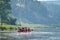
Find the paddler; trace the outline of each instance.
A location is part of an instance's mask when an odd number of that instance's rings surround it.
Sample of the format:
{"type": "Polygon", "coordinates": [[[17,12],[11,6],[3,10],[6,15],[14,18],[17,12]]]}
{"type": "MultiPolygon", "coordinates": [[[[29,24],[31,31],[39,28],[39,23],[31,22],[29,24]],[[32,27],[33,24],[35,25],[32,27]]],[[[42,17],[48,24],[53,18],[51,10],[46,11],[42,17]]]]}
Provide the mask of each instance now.
{"type": "Polygon", "coordinates": [[[19,27],[17,28],[18,32],[21,32],[21,28],[19,27]]]}

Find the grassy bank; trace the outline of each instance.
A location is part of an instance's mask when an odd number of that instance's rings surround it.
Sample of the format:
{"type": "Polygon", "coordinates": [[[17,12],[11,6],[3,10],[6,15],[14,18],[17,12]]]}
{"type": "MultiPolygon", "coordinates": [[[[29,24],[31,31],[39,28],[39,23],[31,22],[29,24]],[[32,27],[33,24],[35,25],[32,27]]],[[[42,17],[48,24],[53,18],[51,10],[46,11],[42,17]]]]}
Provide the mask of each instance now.
{"type": "Polygon", "coordinates": [[[4,29],[8,31],[12,30],[16,30],[18,26],[19,27],[27,27],[34,28],[38,28],[44,30],[50,28],[48,25],[36,24],[24,24],[21,26],[13,25],[3,24],[1,25],[0,23],[0,29],[4,30],[2,29],[4,29]]]}
{"type": "Polygon", "coordinates": [[[3,24],[1,25],[0,23],[0,30],[5,30],[9,31],[12,30],[16,30],[18,26],[14,25],[3,24]]]}

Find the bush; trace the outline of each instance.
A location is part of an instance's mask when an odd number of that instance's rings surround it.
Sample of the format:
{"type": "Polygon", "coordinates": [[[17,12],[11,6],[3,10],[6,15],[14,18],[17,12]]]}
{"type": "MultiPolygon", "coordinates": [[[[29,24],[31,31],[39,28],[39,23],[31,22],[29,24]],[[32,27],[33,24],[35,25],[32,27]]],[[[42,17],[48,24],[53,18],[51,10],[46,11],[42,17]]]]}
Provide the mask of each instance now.
{"type": "Polygon", "coordinates": [[[13,30],[12,26],[11,28],[10,26],[10,30],[13,30]]]}
{"type": "Polygon", "coordinates": [[[0,31],[1,29],[2,31],[7,29],[4,27],[0,27],[0,31]]]}

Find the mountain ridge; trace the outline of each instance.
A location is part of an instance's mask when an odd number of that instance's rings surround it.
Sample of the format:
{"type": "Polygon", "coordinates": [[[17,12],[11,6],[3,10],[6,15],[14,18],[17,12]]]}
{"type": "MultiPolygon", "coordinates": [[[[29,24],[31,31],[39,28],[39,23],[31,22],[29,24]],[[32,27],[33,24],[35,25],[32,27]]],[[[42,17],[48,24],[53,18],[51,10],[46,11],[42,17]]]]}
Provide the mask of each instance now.
{"type": "MultiPolygon", "coordinates": [[[[19,20],[20,18],[24,18],[23,20],[25,20],[25,19],[33,23],[37,23],[37,24],[47,24],[47,25],[50,25],[50,24],[57,24],[57,23],[60,23],[60,21],[59,21],[60,19],[59,18],[60,16],[59,16],[60,11],[57,10],[60,10],[59,7],[60,7],[60,5],[55,4],[52,2],[52,3],[49,3],[49,2],[37,2],[37,1],[32,1],[32,0],[29,1],[28,0],[25,1],[22,1],[20,0],[19,2],[15,0],[15,2],[11,1],[16,4],[12,4],[13,6],[12,6],[12,13],[13,13],[13,15],[15,15],[18,19],[19,20]],[[16,6],[17,3],[19,3],[20,6],[16,6]],[[21,5],[24,5],[24,7],[22,7],[21,5]],[[17,9],[15,10],[15,8],[17,9]],[[13,8],[13,7],[15,7],[13,8]],[[15,2],[16,2],[16,3],[15,2]],[[20,3],[21,3],[21,4],[20,3]],[[20,7],[21,6],[21,7],[20,7]],[[18,10],[18,11],[17,11],[18,10]]],[[[26,21],[27,22],[27,21],[26,21]]],[[[29,22],[28,22],[29,23],[29,22]]]]}

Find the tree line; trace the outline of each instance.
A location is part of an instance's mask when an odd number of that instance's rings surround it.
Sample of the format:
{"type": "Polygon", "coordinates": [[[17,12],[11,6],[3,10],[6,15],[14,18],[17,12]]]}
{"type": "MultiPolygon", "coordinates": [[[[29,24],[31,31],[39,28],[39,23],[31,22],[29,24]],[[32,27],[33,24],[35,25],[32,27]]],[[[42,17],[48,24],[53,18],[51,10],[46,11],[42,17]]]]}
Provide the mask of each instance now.
{"type": "Polygon", "coordinates": [[[0,21],[1,25],[4,23],[12,25],[16,25],[16,21],[17,19],[13,17],[11,10],[11,0],[0,0],[0,21]]]}

